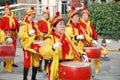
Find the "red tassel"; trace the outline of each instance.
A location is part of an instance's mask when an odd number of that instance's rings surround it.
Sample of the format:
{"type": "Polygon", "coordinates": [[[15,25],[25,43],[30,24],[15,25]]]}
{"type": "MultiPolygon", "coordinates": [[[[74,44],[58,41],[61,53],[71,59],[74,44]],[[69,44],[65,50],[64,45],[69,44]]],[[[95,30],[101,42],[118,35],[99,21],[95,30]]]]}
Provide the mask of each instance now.
{"type": "Polygon", "coordinates": [[[76,7],[72,6],[72,10],[75,10],[75,8],[76,7]]]}
{"type": "Polygon", "coordinates": [[[60,12],[56,12],[56,16],[60,16],[60,12]]]}
{"type": "Polygon", "coordinates": [[[8,4],[6,1],[5,6],[9,6],[9,2],[8,4]]]}
{"type": "Polygon", "coordinates": [[[34,7],[32,5],[31,9],[34,10],[34,7]]]}
{"type": "Polygon", "coordinates": [[[48,10],[49,8],[47,5],[46,9],[48,10]]]}

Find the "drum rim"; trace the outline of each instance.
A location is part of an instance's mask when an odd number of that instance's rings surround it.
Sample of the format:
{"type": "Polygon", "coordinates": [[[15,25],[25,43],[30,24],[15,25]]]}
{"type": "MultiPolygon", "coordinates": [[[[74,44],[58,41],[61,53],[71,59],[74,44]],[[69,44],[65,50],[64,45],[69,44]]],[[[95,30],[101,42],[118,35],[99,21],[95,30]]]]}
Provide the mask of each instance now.
{"type": "Polygon", "coordinates": [[[82,49],[101,49],[98,47],[85,47],[82,49]]]}
{"type": "Polygon", "coordinates": [[[2,61],[8,59],[14,59],[15,56],[5,56],[7,57],[0,56],[0,61],[2,61]]]}
{"type": "Polygon", "coordinates": [[[39,44],[40,45],[45,43],[45,41],[34,41],[33,44],[39,44]]]}
{"type": "Polygon", "coordinates": [[[5,44],[0,44],[0,46],[13,46],[10,44],[11,45],[7,44],[3,45],[5,44]]]}
{"type": "Polygon", "coordinates": [[[90,64],[87,62],[79,62],[83,64],[83,63],[87,64],[87,66],[83,66],[85,67],[81,66],[77,66],[71,65],[73,66],[63,64],[66,63],[73,62],[71,63],[75,62],[73,63],[78,63],[78,61],[63,61],[65,62],[61,62],[60,65],[67,67],[78,68],[85,68],[90,67],[90,64]]]}

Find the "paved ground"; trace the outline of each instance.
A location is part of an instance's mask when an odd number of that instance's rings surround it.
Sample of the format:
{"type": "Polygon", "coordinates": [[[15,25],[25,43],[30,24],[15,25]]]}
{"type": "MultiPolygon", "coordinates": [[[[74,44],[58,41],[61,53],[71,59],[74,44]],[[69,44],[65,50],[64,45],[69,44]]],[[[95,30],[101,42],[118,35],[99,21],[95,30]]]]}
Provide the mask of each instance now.
{"type": "MultiPolygon", "coordinates": [[[[114,52],[110,51],[109,54],[110,61],[103,61],[103,62],[100,66],[100,72],[97,74],[94,73],[94,71],[92,72],[95,77],[94,76],[94,80],[120,80],[120,52],[114,52]]],[[[19,65],[19,67],[17,68],[13,68],[13,72],[12,73],[8,73],[4,71],[3,64],[2,62],[0,65],[0,80],[22,80],[23,68],[23,54],[21,49],[20,46],[17,48],[17,54],[15,58],[15,63],[19,65]]],[[[47,80],[47,76],[43,71],[42,73],[38,72],[37,77],[38,80],[47,80]]],[[[29,80],[30,80],[31,76],[31,69],[29,72],[29,77],[28,75],[29,80]]]]}

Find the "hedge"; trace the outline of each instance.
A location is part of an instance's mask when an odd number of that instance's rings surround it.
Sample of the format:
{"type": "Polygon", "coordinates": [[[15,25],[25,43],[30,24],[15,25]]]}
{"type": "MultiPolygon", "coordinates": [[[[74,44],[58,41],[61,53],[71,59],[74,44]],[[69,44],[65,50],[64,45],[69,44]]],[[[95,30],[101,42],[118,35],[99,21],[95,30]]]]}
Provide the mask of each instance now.
{"type": "Polygon", "coordinates": [[[89,9],[91,13],[90,16],[91,21],[95,27],[97,31],[98,34],[103,38],[107,38],[116,40],[120,39],[120,5],[114,2],[112,3],[95,3],[90,6],[89,6],[88,10],[89,9]]]}

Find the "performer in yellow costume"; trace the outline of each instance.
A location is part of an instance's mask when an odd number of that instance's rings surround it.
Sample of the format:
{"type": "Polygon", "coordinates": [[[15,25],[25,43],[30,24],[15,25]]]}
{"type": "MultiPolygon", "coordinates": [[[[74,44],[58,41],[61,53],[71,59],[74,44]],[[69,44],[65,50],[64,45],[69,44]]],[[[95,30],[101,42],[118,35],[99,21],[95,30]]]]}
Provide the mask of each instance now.
{"type": "Polygon", "coordinates": [[[73,42],[76,42],[74,44],[77,46],[77,50],[82,54],[86,54],[83,50],[84,44],[83,46],[84,35],[82,33],[81,29],[80,29],[79,16],[78,12],[76,11],[74,7],[72,7],[72,9],[68,14],[68,18],[69,18],[66,29],[66,33],[71,37],[73,42]]]}
{"type": "Polygon", "coordinates": [[[98,37],[96,31],[94,27],[90,21],[89,16],[90,12],[86,9],[88,8],[84,8],[81,12],[80,25],[80,29],[82,30],[82,34],[83,33],[85,37],[84,42],[85,42],[84,45],[86,46],[90,46],[88,47],[93,46],[97,46],[98,44],[97,39],[98,41],[98,37]]]}
{"type": "MultiPolygon", "coordinates": [[[[86,9],[88,8],[84,8],[81,12],[80,25],[80,30],[81,28],[83,35],[84,33],[84,39],[83,43],[84,41],[84,46],[87,47],[97,47],[98,45],[98,41],[97,43],[98,37],[96,31],[93,25],[92,26],[92,22],[90,20],[90,16],[89,18],[90,12],[86,9]]],[[[94,59],[94,63],[95,71],[97,74],[99,71],[99,63],[101,63],[100,59],[94,59]]]]}
{"type": "MultiPolygon", "coordinates": [[[[65,33],[65,24],[63,19],[60,15],[58,11],[55,16],[52,20],[52,34],[45,38],[47,39],[45,39],[46,45],[41,46],[39,50],[40,52],[38,53],[44,57],[42,58],[48,59],[46,60],[51,60],[52,62],[50,68],[50,80],[57,80],[58,78],[58,74],[59,68],[58,70],[59,62],[67,60],[67,61],[75,59],[73,58],[76,57],[78,61],[79,59],[80,61],[80,56],[78,52],[78,50],[76,54],[74,49],[73,51],[73,46],[74,48],[73,43],[71,46],[71,38],[66,34],[65,33]]],[[[89,60],[88,59],[86,55],[84,56],[83,56],[85,61],[89,60]]]]}
{"type": "Polygon", "coordinates": [[[19,31],[19,37],[21,40],[23,50],[24,54],[24,65],[23,76],[23,80],[28,80],[27,77],[29,68],[30,68],[31,65],[32,67],[32,75],[31,80],[36,80],[37,68],[39,65],[39,55],[37,53],[38,50],[35,51],[32,47],[34,41],[36,40],[40,40],[40,33],[38,27],[34,22],[35,16],[35,11],[33,7],[30,8],[32,9],[27,10],[25,14],[25,16],[22,22],[22,24],[19,31]]]}
{"type": "MultiPolygon", "coordinates": [[[[42,13],[42,19],[38,21],[37,25],[38,23],[38,27],[40,31],[41,32],[43,37],[45,38],[47,33],[50,31],[51,27],[50,14],[49,8],[47,6],[46,8],[42,13]]],[[[44,69],[46,72],[47,74],[47,65],[49,61],[47,60],[45,60],[45,64],[44,69]]],[[[38,71],[40,71],[41,73],[42,69],[42,65],[41,67],[42,60],[41,58],[40,62],[40,66],[38,67],[38,71]]]]}

